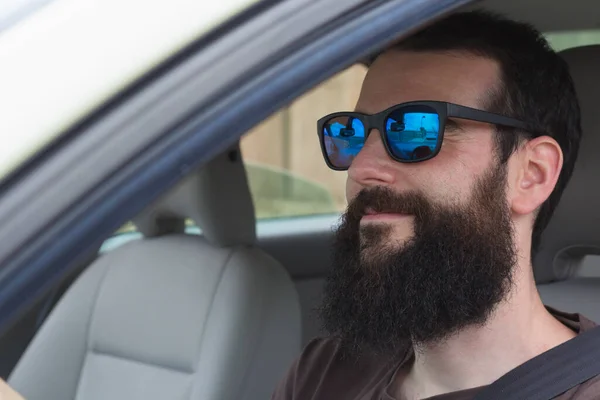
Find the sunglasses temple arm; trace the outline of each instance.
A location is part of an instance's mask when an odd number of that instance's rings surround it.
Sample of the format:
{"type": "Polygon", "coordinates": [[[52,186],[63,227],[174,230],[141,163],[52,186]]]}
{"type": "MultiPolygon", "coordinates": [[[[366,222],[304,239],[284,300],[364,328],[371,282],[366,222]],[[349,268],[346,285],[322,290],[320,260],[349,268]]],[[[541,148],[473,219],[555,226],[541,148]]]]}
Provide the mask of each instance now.
{"type": "Polygon", "coordinates": [[[527,125],[523,122],[516,119],[485,111],[452,104],[448,104],[447,112],[447,116],[451,118],[452,117],[469,120],[489,123],[493,124],[522,129],[527,129],[527,125]]]}

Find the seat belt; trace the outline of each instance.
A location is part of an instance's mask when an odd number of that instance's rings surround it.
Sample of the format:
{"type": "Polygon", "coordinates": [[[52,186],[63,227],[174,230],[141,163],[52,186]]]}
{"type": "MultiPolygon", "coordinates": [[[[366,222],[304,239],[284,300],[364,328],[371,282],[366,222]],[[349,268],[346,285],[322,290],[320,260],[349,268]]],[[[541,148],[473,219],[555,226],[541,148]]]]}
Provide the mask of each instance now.
{"type": "Polygon", "coordinates": [[[600,374],[600,326],[579,334],[574,338],[535,357],[512,370],[476,394],[473,400],[550,400],[576,386],[600,374]]]}

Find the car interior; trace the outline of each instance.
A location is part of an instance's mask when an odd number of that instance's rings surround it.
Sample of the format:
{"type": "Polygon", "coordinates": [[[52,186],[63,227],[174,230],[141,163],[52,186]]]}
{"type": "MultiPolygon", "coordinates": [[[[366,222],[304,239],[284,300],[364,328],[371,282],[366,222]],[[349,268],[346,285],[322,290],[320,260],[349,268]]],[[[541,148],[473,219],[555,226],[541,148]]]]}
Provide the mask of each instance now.
{"type": "MultiPolygon", "coordinates": [[[[108,238],[100,248],[0,337],[0,375],[27,398],[65,399],[144,398],[150,396],[163,398],[250,399],[269,398],[274,387],[307,342],[321,333],[315,311],[329,267],[329,247],[339,212],[296,218],[258,220],[242,152],[239,143],[191,174],[132,221],[137,231],[108,238]]],[[[534,272],[544,304],[568,312],[578,312],[595,321],[600,321],[600,215],[596,206],[600,199],[600,191],[595,189],[593,179],[600,166],[596,153],[600,148],[600,116],[595,109],[600,86],[600,45],[593,44],[566,49],[560,53],[570,66],[581,106],[584,134],[575,171],[543,239],[541,250],[534,260],[534,272]]],[[[562,2],[483,1],[477,5],[535,23],[542,31],[581,30],[597,28],[600,4],[581,0],[568,7],[562,2]]],[[[316,133],[306,132],[308,137],[318,149],[316,133]]]]}

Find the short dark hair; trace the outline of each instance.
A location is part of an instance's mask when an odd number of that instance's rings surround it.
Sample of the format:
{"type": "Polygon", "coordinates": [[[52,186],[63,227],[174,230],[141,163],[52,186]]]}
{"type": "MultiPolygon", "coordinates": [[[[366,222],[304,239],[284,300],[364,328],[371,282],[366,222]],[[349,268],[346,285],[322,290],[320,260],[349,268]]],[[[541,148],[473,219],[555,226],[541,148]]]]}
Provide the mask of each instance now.
{"type": "Polygon", "coordinates": [[[487,110],[522,120],[532,126],[529,132],[521,132],[511,128],[497,127],[497,145],[500,161],[505,164],[520,144],[529,139],[544,135],[554,138],[561,147],[564,163],[555,188],[549,197],[540,207],[533,226],[532,243],[532,257],[538,249],[542,233],[548,224],[572,173],[578,152],[581,135],[580,109],[574,86],[567,63],[553,50],[539,31],[529,24],[508,19],[500,15],[484,11],[454,13],[394,45],[394,49],[409,51],[461,51],[495,60],[500,68],[501,80],[493,90],[486,106],[487,110]]]}

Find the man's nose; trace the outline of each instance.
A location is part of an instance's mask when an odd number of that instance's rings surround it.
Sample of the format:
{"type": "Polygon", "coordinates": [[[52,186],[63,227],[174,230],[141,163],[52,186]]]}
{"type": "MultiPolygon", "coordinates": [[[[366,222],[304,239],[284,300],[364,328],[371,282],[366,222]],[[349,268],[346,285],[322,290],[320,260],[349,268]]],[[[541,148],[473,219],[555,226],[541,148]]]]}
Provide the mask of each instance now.
{"type": "Polygon", "coordinates": [[[372,130],[368,136],[366,141],[363,147],[353,160],[348,170],[348,177],[352,180],[364,187],[393,184],[395,179],[395,170],[397,162],[391,158],[386,150],[380,134],[378,130],[372,130]]]}

